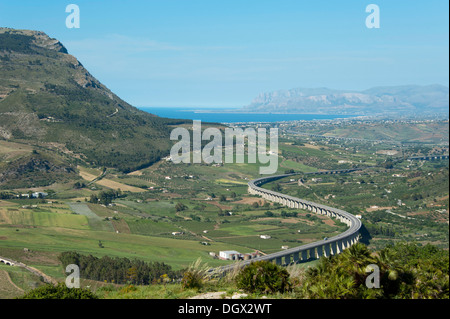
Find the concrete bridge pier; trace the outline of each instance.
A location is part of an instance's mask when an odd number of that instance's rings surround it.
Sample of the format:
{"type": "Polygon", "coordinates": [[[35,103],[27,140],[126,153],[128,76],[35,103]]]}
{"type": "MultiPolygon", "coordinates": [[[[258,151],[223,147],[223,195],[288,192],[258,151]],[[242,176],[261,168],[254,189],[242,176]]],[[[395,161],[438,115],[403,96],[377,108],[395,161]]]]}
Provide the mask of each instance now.
{"type": "Polygon", "coordinates": [[[324,250],[324,255],[325,257],[329,257],[331,255],[330,248],[330,244],[326,244],[323,246],[324,250]]]}
{"type": "Polygon", "coordinates": [[[291,255],[289,254],[287,255],[285,255],[284,258],[284,264],[287,265],[291,264],[291,255]]]}
{"type": "Polygon", "coordinates": [[[300,253],[298,252],[294,252],[292,256],[293,256],[293,261],[294,263],[298,263],[300,260],[300,253]]]}
{"type": "Polygon", "coordinates": [[[303,261],[304,261],[308,260],[308,252],[307,250],[303,250],[301,253],[302,262],[303,261]]]}
{"type": "Polygon", "coordinates": [[[275,259],[275,263],[278,265],[282,265],[282,257],[278,257],[275,259]]]}
{"type": "Polygon", "coordinates": [[[313,260],[317,259],[316,252],[316,248],[312,248],[310,249],[309,250],[309,260],[313,260]]]}
{"type": "Polygon", "coordinates": [[[316,250],[316,258],[319,259],[323,256],[323,246],[318,246],[316,250]]]}
{"type": "Polygon", "coordinates": [[[350,248],[352,246],[351,239],[347,238],[345,241],[346,245],[346,249],[350,248]]]}
{"type": "Polygon", "coordinates": [[[338,242],[332,242],[330,245],[330,254],[333,255],[339,254],[339,252],[337,250],[338,246],[338,242]]]}

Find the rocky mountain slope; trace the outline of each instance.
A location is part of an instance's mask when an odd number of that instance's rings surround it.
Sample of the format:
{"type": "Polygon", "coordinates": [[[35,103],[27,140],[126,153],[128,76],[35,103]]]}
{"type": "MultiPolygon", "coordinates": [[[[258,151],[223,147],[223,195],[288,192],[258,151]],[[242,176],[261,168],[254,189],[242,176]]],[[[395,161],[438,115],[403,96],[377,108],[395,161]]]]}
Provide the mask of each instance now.
{"type": "Polygon", "coordinates": [[[57,149],[61,152],[72,155],[83,161],[97,165],[112,167],[127,172],[150,165],[170,152],[171,142],[169,138],[171,129],[170,125],[187,122],[161,118],[139,110],[121,99],[91,75],[75,57],[69,54],[63,44],[42,32],[36,31],[0,28],[0,139],[10,140],[46,148],[57,149]]]}

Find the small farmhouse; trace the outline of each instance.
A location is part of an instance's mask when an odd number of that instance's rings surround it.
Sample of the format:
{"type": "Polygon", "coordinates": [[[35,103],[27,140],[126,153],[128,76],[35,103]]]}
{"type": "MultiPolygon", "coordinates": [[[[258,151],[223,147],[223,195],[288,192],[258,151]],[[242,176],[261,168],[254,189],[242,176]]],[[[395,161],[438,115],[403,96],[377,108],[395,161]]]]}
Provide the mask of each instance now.
{"type": "Polygon", "coordinates": [[[241,254],[239,252],[232,250],[228,251],[220,251],[219,254],[219,259],[226,260],[238,260],[241,256],[241,254]]]}

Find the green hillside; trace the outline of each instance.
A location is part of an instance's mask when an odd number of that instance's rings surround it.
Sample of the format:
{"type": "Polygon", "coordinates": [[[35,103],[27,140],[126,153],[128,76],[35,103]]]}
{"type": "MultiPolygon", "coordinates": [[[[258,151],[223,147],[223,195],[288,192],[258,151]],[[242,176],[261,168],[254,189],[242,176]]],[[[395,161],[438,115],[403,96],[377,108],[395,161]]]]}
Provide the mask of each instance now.
{"type": "Polygon", "coordinates": [[[60,42],[41,32],[0,28],[0,139],[19,141],[33,145],[55,148],[63,152],[71,152],[82,160],[95,165],[113,167],[125,172],[148,166],[169,153],[171,144],[169,139],[170,125],[186,122],[157,117],[139,110],[118,97],[92,76],[75,57],[71,56],[60,42]]]}

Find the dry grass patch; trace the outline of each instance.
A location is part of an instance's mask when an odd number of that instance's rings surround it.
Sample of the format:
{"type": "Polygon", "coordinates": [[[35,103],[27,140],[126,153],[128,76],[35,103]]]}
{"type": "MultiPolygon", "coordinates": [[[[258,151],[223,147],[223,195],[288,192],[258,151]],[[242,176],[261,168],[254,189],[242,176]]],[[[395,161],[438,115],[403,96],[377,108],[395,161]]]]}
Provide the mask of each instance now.
{"type": "Polygon", "coordinates": [[[260,204],[261,200],[261,198],[245,197],[241,199],[241,200],[233,202],[235,204],[244,204],[251,205],[256,202],[259,204],[260,204]]]}
{"type": "MultiPolygon", "coordinates": [[[[140,188],[131,186],[118,182],[108,179],[104,178],[100,180],[95,182],[96,184],[110,188],[115,190],[119,189],[122,191],[134,192],[139,193],[143,192],[146,190],[140,188]]],[[[98,177],[98,176],[92,174],[87,172],[80,167],[78,167],[80,176],[87,181],[92,181],[98,177]]]]}
{"type": "Polygon", "coordinates": [[[394,208],[392,207],[369,207],[371,208],[366,208],[367,213],[368,212],[371,212],[381,210],[386,210],[394,208]]]}
{"type": "Polygon", "coordinates": [[[125,220],[121,219],[119,220],[112,220],[111,222],[114,228],[114,230],[119,232],[120,233],[125,233],[130,234],[132,233],[128,225],[125,220]]]}
{"type": "Polygon", "coordinates": [[[13,283],[7,271],[3,270],[0,270],[0,298],[5,299],[12,299],[19,296],[23,295],[24,291],[13,283]]]}

